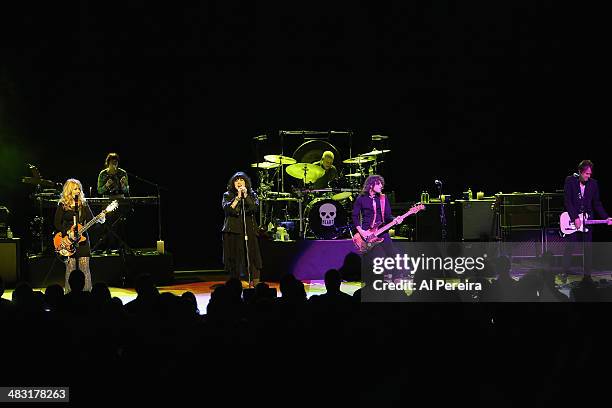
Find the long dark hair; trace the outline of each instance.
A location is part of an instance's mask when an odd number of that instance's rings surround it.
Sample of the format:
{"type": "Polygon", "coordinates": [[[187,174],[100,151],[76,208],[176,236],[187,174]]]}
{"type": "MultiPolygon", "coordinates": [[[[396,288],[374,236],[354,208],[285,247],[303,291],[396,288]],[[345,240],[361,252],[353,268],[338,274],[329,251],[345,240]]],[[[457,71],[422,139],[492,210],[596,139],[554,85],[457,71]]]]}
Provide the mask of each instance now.
{"type": "Polygon", "coordinates": [[[591,170],[593,170],[594,164],[589,160],[583,160],[579,163],[578,168],[579,172],[582,173],[587,168],[591,168],[591,170]]]}
{"type": "Polygon", "coordinates": [[[234,173],[234,175],[229,179],[227,186],[227,191],[236,194],[238,193],[234,185],[234,182],[238,179],[242,179],[245,181],[245,185],[247,189],[248,194],[251,195],[253,191],[252,188],[252,183],[250,177],[245,173],[241,171],[234,173]]]}
{"type": "Polygon", "coordinates": [[[379,182],[384,186],[385,182],[383,177],[379,175],[371,175],[369,176],[368,176],[364,183],[363,188],[361,194],[364,195],[368,195],[370,191],[371,188],[378,182],[379,182]]]}

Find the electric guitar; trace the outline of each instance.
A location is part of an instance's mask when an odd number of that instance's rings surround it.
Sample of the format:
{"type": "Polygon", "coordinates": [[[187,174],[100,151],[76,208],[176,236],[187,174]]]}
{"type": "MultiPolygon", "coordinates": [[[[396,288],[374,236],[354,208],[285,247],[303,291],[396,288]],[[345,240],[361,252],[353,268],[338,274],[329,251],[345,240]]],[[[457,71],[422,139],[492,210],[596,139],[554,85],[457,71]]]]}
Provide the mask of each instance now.
{"type": "Polygon", "coordinates": [[[395,218],[393,221],[380,228],[377,226],[367,230],[372,233],[366,240],[358,233],[354,234],[352,239],[355,246],[359,253],[364,254],[383,241],[385,239],[378,237],[392,227],[402,222],[407,217],[420,211],[425,209],[424,204],[416,204],[404,214],[395,218]]]}
{"type": "Polygon", "coordinates": [[[588,228],[584,227],[587,225],[602,224],[608,224],[608,220],[589,220],[587,213],[586,221],[583,217],[582,213],[579,214],[579,218],[581,222],[581,225],[579,229],[577,229],[573,219],[572,221],[568,212],[563,212],[560,217],[560,229],[563,236],[575,233],[576,232],[588,232],[588,228]]]}
{"type": "Polygon", "coordinates": [[[108,213],[114,211],[118,206],[118,201],[114,200],[99,214],[83,226],[82,224],[73,225],[68,232],[68,236],[62,238],[62,233],[58,232],[54,237],[53,241],[56,252],[63,256],[72,256],[76,252],[77,244],[84,241],[86,240],[84,233],[104,216],[108,213]],[[77,243],[75,240],[75,228],[77,228],[79,239],[77,243]]]}

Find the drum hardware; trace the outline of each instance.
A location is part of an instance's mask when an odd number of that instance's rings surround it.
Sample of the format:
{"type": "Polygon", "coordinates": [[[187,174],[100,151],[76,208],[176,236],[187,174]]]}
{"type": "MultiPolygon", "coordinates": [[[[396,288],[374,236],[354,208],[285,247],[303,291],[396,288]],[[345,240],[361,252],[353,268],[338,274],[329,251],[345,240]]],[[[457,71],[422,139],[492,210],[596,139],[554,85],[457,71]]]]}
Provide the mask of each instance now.
{"type": "Polygon", "coordinates": [[[265,155],[264,158],[266,161],[274,163],[279,164],[281,169],[280,174],[280,188],[281,191],[284,192],[284,173],[282,170],[282,165],[294,164],[298,162],[293,158],[281,155],[265,155]]]}
{"type": "Polygon", "coordinates": [[[279,163],[271,162],[262,162],[260,163],[253,163],[252,162],[251,167],[260,169],[265,170],[267,170],[279,167],[280,165],[279,163]]]}
{"type": "Polygon", "coordinates": [[[379,150],[375,148],[371,151],[360,155],[357,157],[362,157],[373,158],[374,163],[370,166],[368,174],[370,175],[378,173],[378,165],[385,162],[383,160],[379,160],[379,156],[382,158],[385,154],[390,152],[391,150],[387,149],[379,150]]]}
{"type": "Polygon", "coordinates": [[[361,164],[369,162],[374,161],[375,157],[373,156],[360,155],[360,156],[344,160],[343,163],[348,164],[361,164]]]}
{"type": "Polygon", "coordinates": [[[390,152],[392,150],[379,150],[375,149],[371,151],[360,155],[357,157],[363,157],[376,156],[390,152]]]}

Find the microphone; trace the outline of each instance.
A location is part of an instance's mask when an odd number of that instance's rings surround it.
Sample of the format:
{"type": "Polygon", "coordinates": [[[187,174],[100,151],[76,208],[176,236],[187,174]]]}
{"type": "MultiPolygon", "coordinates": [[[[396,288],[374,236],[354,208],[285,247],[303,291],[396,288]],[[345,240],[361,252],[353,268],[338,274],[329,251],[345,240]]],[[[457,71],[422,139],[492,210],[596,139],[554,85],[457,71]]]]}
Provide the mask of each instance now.
{"type": "Polygon", "coordinates": [[[441,181],[436,179],[434,182],[436,185],[442,185],[442,182],[441,181]]]}
{"type": "Polygon", "coordinates": [[[575,177],[579,177],[579,174],[577,173],[573,173],[574,178],[575,177]]]}

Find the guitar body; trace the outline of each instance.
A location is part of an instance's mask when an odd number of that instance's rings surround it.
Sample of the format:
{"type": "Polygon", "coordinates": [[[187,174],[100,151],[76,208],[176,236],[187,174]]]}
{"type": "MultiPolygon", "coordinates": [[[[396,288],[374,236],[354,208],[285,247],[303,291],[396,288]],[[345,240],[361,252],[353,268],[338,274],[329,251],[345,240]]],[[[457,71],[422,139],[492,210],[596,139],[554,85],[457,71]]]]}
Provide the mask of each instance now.
{"type": "Polygon", "coordinates": [[[368,231],[373,232],[367,240],[362,237],[359,233],[354,234],[352,239],[355,246],[359,253],[363,254],[366,253],[374,247],[384,241],[384,239],[376,236],[377,230],[373,228],[368,231]]]}
{"type": "Polygon", "coordinates": [[[592,220],[588,219],[588,213],[585,218],[581,212],[578,216],[581,222],[581,225],[579,229],[576,228],[574,221],[570,217],[569,212],[563,212],[560,217],[560,230],[563,235],[568,235],[572,234],[576,232],[587,232],[589,231],[586,225],[607,224],[609,220],[592,220]]]}
{"type": "Polygon", "coordinates": [[[366,253],[374,247],[384,241],[384,239],[378,236],[384,233],[393,226],[403,222],[404,218],[410,215],[414,214],[426,208],[423,204],[416,204],[406,213],[398,217],[393,221],[382,227],[374,227],[368,230],[368,231],[372,233],[366,240],[358,233],[354,233],[352,240],[358,252],[362,254],[366,253]]]}
{"type": "MultiPolygon", "coordinates": [[[[58,232],[54,237],[53,241],[55,249],[60,255],[65,256],[73,256],[77,249],[77,244],[73,241],[75,226],[71,227],[71,232],[67,238],[69,239],[62,238],[62,232],[58,232]]],[[[79,224],[77,226],[80,235],[79,244],[86,240],[85,236],[81,234],[83,230],[83,225],[79,224]]]]}

